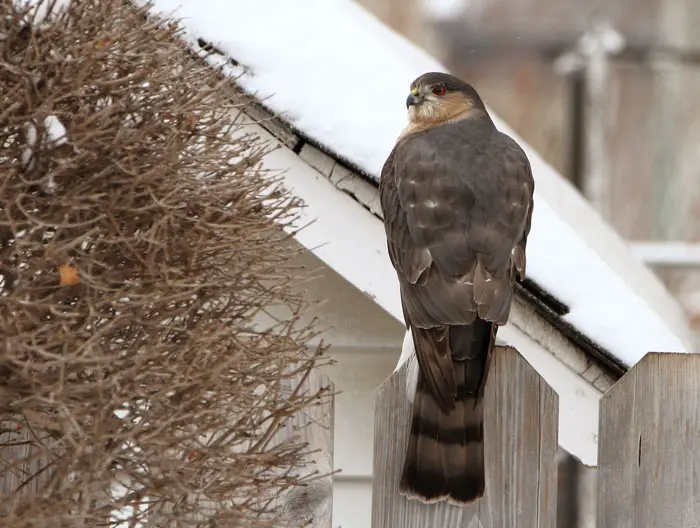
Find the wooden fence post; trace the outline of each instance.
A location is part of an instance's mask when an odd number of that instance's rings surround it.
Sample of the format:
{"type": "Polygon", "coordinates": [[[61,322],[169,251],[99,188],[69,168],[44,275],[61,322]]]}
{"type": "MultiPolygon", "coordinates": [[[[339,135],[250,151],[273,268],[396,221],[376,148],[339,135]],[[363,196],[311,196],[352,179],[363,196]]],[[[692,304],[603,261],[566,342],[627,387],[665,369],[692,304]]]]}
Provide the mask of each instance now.
{"type": "MultiPolygon", "coordinates": [[[[334,426],[334,387],[329,378],[315,368],[300,386],[299,394],[308,396],[323,391],[318,405],[306,409],[291,416],[277,435],[277,441],[300,436],[308,446],[308,451],[314,451],[309,457],[309,465],[301,470],[301,474],[317,473],[324,476],[302,487],[295,487],[283,497],[281,506],[285,522],[291,525],[312,528],[332,528],[332,486],[334,426]]],[[[298,377],[291,380],[289,388],[290,392],[303,381],[298,377]]]]}
{"type": "Polygon", "coordinates": [[[606,393],[601,401],[599,445],[599,472],[597,528],[697,528],[700,524],[700,354],[687,354],[649,353],[606,393]]]}
{"type": "Polygon", "coordinates": [[[555,457],[558,445],[558,396],[513,347],[496,347],[485,392],[486,492],[482,499],[466,507],[456,507],[443,502],[429,505],[407,499],[398,493],[398,484],[403,462],[410,424],[411,406],[406,397],[406,365],[396,372],[379,388],[376,401],[374,450],[372,528],[555,528],[557,476],[555,457]]]}
{"type": "MultiPolygon", "coordinates": [[[[315,367],[305,379],[301,373],[285,381],[285,394],[281,397],[288,397],[296,388],[299,395],[307,397],[320,393],[319,402],[289,417],[273,439],[274,444],[293,438],[300,439],[309,446],[304,450],[312,453],[307,458],[308,464],[298,470],[301,476],[317,473],[324,476],[304,486],[296,487],[277,499],[285,521],[291,526],[309,528],[331,528],[332,514],[333,429],[334,419],[334,387],[328,377],[315,367]]],[[[26,427],[18,428],[22,421],[0,416],[0,517],[9,514],[12,507],[23,501],[32,500],[32,496],[39,494],[50,473],[43,470],[50,461],[48,449],[41,449],[26,427]],[[38,478],[28,479],[34,474],[38,474],[38,478]],[[23,485],[29,479],[29,484],[23,485]]],[[[151,520],[157,525],[172,526],[155,515],[151,520]]],[[[120,510],[114,510],[109,514],[113,523],[119,518],[120,510]]],[[[172,513],[172,507],[166,507],[160,515],[172,513]]],[[[208,502],[192,497],[203,505],[208,502]]],[[[117,495],[124,491],[116,489],[117,495]]],[[[211,509],[218,505],[211,503],[211,509]]]]}
{"type": "MultiPolygon", "coordinates": [[[[281,514],[279,528],[332,528],[332,487],[335,391],[333,383],[317,366],[305,375],[306,369],[302,368],[300,372],[281,381],[279,400],[288,399],[295,392],[299,398],[308,398],[318,394],[317,402],[289,416],[271,438],[269,448],[276,446],[288,440],[307,445],[303,450],[306,454],[304,465],[293,469],[293,473],[299,478],[311,477],[307,484],[293,487],[285,492],[278,492],[272,503],[274,511],[281,514]]],[[[188,500],[196,503],[205,511],[221,508],[221,503],[208,501],[192,495],[188,500]]],[[[293,362],[284,369],[288,375],[298,369],[302,364],[293,362]]],[[[153,516],[148,525],[160,526],[161,518],[153,516]]],[[[172,504],[159,515],[172,514],[172,504]]],[[[192,525],[204,517],[196,516],[190,521],[192,525]]],[[[175,524],[163,524],[169,527],[175,524]]]]}
{"type": "Polygon", "coordinates": [[[52,459],[49,447],[53,439],[45,435],[38,440],[26,425],[26,420],[20,416],[10,416],[6,415],[0,417],[0,517],[9,515],[13,507],[17,507],[24,501],[32,500],[33,496],[38,494],[51,475],[49,465],[52,459]]]}

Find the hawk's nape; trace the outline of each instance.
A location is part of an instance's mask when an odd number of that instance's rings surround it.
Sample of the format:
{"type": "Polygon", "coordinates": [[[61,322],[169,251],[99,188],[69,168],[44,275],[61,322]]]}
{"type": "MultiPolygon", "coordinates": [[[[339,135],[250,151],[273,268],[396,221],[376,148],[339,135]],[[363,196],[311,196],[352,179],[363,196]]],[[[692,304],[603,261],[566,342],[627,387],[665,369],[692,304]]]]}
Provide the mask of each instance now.
{"type": "Polygon", "coordinates": [[[508,321],[515,281],[525,276],[525,248],[530,225],[534,184],[526,155],[515,141],[497,130],[474,88],[447,74],[427,74],[414,81],[407,104],[418,106],[408,112],[411,120],[383,167],[380,183],[380,194],[390,258],[399,278],[405,322],[412,334],[419,370],[407,451],[400,483],[400,492],[428,503],[443,499],[462,504],[481,498],[486,488],[484,460],[483,395],[497,328],[508,321]],[[422,105],[433,105],[423,112],[422,105]]]}

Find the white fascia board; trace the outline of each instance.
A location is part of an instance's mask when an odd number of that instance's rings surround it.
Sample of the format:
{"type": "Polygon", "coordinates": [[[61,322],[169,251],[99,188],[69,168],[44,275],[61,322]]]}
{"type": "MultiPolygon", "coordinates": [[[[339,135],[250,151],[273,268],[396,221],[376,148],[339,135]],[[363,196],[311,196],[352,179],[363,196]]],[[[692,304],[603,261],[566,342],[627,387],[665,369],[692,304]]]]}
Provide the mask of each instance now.
{"type": "Polygon", "coordinates": [[[330,267],[397,319],[402,320],[398,281],[389,260],[385,242],[382,222],[349,195],[336,188],[329,179],[305,162],[290,149],[280,144],[279,148],[264,157],[263,165],[266,170],[283,171],[283,185],[306,204],[297,223],[305,227],[295,232],[295,238],[330,267]]]}
{"type": "Polygon", "coordinates": [[[676,241],[649,241],[645,242],[629,242],[630,250],[635,257],[648,265],[662,267],[700,269],[700,243],[695,243],[676,241]]]}
{"type": "MultiPolygon", "coordinates": [[[[283,185],[306,203],[299,222],[306,227],[295,233],[295,238],[331,268],[364,293],[397,320],[403,322],[397,278],[389,260],[382,221],[345,191],[338,189],[342,184],[349,185],[347,178],[334,183],[320,171],[279,141],[260,125],[255,124],[246,116],[245,131],[258,135],[276,147],[263,158],[263,169],[282,174],[283,185]]],[[[499,336],[517,348],[559,395],[560,401],[559,435],[560,445],[587,465],[595,465],[597,460],[598,401],[602,394],[613,382],[589,358],[521,300],[513,305],[510,323],[501,329],[499,336]]],[[[378,192],[374,186],[363,188],[359,180],[357,192],[378,192]]],[[[318,150],[318,162],[322,162],[325,155],[318,150]]]]}

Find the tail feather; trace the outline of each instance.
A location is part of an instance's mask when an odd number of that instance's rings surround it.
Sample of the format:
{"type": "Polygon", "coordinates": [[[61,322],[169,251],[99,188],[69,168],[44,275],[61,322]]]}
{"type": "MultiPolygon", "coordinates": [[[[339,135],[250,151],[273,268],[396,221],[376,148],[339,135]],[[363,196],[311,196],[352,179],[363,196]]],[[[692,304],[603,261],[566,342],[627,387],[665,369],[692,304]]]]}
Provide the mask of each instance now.
{"type": "Polygon", "coordinates": [[[400,492],[424,502],[434,502],[445,499],[458,504],[470,503],[482,496],[485,488],[484,457],[483,390],[494,333],[491,324],[481,321],[473,325],[450,328],[450,345],[455,383],[454,408],[445,412],[430,392],[421,372],[417,383],[409,441],[400,484],[400,492]]]}

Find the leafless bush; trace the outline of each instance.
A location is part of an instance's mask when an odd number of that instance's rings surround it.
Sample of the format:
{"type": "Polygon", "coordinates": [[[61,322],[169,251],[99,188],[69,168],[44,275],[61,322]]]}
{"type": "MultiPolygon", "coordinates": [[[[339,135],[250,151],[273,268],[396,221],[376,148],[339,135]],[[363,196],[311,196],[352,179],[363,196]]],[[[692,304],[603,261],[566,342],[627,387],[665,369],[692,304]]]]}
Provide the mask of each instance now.
{"type": "Polygon", "coordinates": [[[264,525],[273,508],[269,499],[301,482],[293,471],[304,463],[304,446],[290,442],[274,446],[271,439],[286,417],[317,402],[319,394],[278,397],[291,379],[303,379],[319,360],[320,351],[307,352],[314,328],[297,323],[304,303],[292,287],[301,274],[289,264],[297,251],[276,225],[294,223],[298,203],[259,167],[266,147],[235,125],[236,90],[185,50],[175,25],[147,17],[145,11],[118,0],[75,0],[63,10],[31,10],[16,0],[0,0],[0,361],[0,525],[7,526],[153,526],[195,525],[240,527],[264,525]],[[288,306],[290,319],[260,326],[267,306],[288,306]]]}

